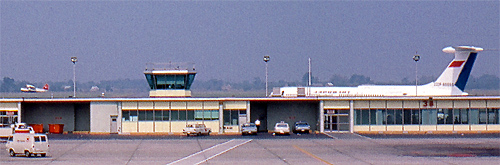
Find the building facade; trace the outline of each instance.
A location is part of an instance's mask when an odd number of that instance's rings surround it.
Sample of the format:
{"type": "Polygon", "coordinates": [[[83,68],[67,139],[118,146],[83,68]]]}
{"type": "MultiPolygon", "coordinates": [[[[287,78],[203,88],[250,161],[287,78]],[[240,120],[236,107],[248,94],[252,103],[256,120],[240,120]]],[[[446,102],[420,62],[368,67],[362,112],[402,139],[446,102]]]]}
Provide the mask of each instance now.
{"type": "Polygon", "coordinates": [[[323,132],[393,133],[400,133],[415,132],[419,133],[438,132],[500,132],[500,97],[493,97],[351,97],[305,98],[90,98],[40,99],[36,98],[28,99],[0,99],[0,116],[2,127],[9,127],[10,123],[21,122],[32,124],[43,124],[45,132],[49,131],[48,124],[64,124],[64,132],[114,133],[125,134],[144,133],[149,134],[160,133],[181,133],[186,124],[204,123],[207,127],[212,128],[212,133],[238,133],[240,124],[261,120],[261,131],[272,131],[274,124],[283,121],[293,125],[294,122],[305,121],[309,123],[314,131],[323,132]]]}

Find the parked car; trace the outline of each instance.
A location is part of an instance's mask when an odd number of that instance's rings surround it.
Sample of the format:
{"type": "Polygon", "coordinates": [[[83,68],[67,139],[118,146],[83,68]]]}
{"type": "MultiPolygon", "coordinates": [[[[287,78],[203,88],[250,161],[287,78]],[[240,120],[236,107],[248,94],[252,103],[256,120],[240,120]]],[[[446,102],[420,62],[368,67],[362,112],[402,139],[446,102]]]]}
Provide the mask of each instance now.
{"type": "Polygon", "coordinates": [[[277,122],[274,128],[274,133],[277,134],[284,134],[289,135],[290,133],[290,131],[289,124],[284,122],[285,121],[282,121],[278,123],[277,122]]]}
{"type": "Polygon", "coordinates": [[[306,122],[298,121],[300,122],[296,122],[295,124],[294,131],[292,132],[297,133],[310,133],[310,125],[306,122]]]}
{"type": "Polygon", "coordinates": [[[242,135],[255,134],[256,136],[257,132],[257,128],[256,124],[252,123],[244,123],[246,124],[242,124],[241,127],[241,131],[242,135]]]}
{"type": "Polygon", "coordinates": [[[183,133],[187,135],[187,136],[194,135],[199,135],[197,136],[204,135],[209,135],[211,133],[211,129],[206,127],[205,124],[189,124],[183,129],[183,133]]]}
{"type": "Polygon", "coordinates": [[[45,134],[23,133],[15,133],[11,135],[10,135],[5,145],[8,152],[11,157],[16,156],[16,154],[23,154],[27,157],[33,156],[37,156],[39,153],[41,157],[45,157],[49,149],[49,145],[47,136],[45,134]]]}

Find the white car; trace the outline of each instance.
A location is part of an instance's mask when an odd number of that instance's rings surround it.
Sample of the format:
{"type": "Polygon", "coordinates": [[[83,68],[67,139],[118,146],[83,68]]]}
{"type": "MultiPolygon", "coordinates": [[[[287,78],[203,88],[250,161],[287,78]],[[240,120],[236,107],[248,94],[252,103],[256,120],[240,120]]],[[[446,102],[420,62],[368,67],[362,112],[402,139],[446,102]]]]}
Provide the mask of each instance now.
{"type": "Polygon", "coordinates": [[[254,134],[257,135],[257,129],[256,124],[252,123],[244,123],[246,124],[242,124],[241,127],[241,131],[242,135],[254,134]]]}
{"type": "Polygon", "coordinates": [[[39,153],[41,157],[45,157],[49,149],[49,145],[47,136],[45,134],[23,133],[15,133],[10,136],[9,137],[5,146],[11,157],[17,156],[15,155],[18,154],[22,154],[26,156],[27,157],[33,156],[37,156],[39,153]]]}
{"type": "Polygon", "coordinates": [[[274,128],[274,133],[277,134],[284,134],[289,135],[290,133],[290,129],[289,124],[282,121],[280,123],[276,123],[275,127],[274,128]]]}
{"type": "Polygon", "coordinates": [[[187,135],[187,136],[194,135],[199,135],[197,136],[204,135],[209,135],[211,133],[211,129],[206,127],[205,124],[189,124],[183,129],[183,133],[187,135]]]}
{"type": "Polygon", "coordinates": [[[298,121],[300,122],[296,122],[295,124],[294,131],[292,132],[297,133],[310,133],[310,125],[306,122],[298,121]]]}

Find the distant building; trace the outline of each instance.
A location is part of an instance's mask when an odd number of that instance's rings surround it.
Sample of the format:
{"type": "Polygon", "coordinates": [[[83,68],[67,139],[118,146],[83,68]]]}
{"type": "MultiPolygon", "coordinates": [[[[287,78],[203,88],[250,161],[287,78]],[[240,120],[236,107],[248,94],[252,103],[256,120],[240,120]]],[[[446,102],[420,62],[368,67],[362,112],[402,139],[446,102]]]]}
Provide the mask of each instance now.
{"type": "Polygon", "coordinates": [[[99,87],[97,86],[92,86],[90,90],[92,92],[99,91],[99,87]]]}

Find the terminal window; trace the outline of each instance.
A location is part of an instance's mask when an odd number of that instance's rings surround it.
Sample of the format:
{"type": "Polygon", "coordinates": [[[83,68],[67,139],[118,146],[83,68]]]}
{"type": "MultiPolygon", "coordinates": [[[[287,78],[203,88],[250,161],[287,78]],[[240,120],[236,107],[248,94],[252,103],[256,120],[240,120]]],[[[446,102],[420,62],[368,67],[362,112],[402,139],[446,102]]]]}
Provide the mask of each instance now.
{"type": "Polygon", "coordinates": [[[238,119],[239,121],[239,115],[242,114],[246,114],[246,110],[225,110],[224,109],[223,114],[224,125],[237,125],[239,124],[238,119]]]}
{"type": "Polygon", "coordinates": [[[219,118],[218,110],[196,110],[194,115],[195,115],[195,120],[218,120],[219,118]]]}
{"type": "Polygon", "coordinates": [[[401,110],[381,109],[358,109],[354,111],[354,123],[357,125],[398,125],[404,123],[404,125],[416,125],[420,124],[425,125],[454,124],[500,124],[500,111],[498,108],[480,109],[474,109],[461,108],[457,109],[405,109],[401,110]]]}
{"type": "Polygon", "coordinates": [[[0,127],[10,127],[10,125],[16,123],[17,121],[18,116],[17,115],[17,111],[0,111],[0,127]]]}

